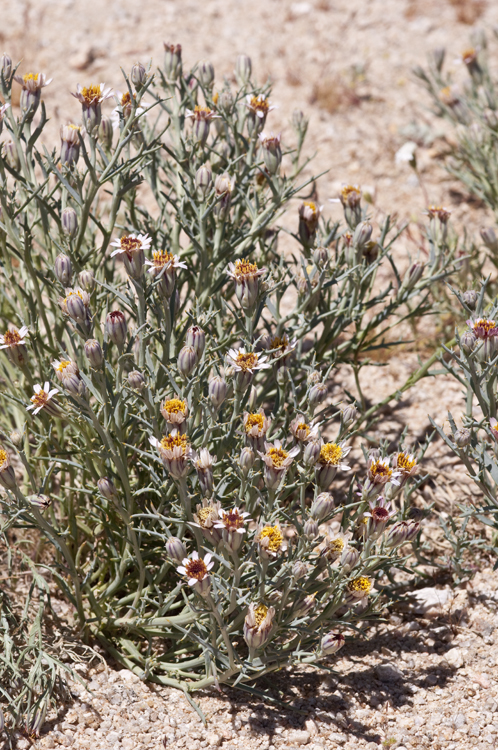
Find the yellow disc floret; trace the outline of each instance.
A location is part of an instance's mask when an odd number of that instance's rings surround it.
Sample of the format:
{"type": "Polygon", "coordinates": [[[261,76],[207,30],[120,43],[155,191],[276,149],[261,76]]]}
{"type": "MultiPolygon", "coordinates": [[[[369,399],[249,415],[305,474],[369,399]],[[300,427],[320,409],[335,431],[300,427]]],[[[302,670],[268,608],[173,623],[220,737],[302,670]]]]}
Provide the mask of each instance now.
{"type": "Polygon", "coordinates": [[[280,548],[283,541],[283,536],[280,529],[278,525],[273,526],[266,526],[261,530],[260,535],[261,539],[267,538],[269,540],[268,549],[273,552],[277,552],[280,548]]]}
{"type": "Polygon", "coordinates": [[[337,465],[341,459],[343,455],[343,450],[339,444],[333,443],[328,443],[322,446],[319,457],[318,462],[324,464],[337,465]]]}

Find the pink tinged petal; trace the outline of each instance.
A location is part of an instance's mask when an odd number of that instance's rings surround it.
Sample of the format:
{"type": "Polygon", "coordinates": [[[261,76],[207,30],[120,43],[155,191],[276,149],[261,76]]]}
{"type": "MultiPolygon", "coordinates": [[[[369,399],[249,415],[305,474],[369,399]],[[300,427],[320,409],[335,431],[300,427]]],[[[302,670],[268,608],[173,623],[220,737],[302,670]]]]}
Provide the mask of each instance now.
{"type": "Polygon", "coordinates": [[[35,384],[33,388],[34,392],[37,394],[39,394],[42,390],[42,388],[40,384],[35,384]]]}
{"type": "Polygon", "coordinates": [[[0,349],[9,348],[9,345],[7,344],[3,344],[5,345],[0,346],[0,349]]]}
{"type": "Polygon", "coordinates": [[[212,569],[214,567],[214,563],[212,562],[210,563],[209,563],[206,567],[208,571],[212,569]]]}
{"type": "Polygon", "coordinates": [[[157,448],[161,442],[154,437],[149,437],[149,441],[151,445],[157,448]]]}
{"type": "Polygon", "coordinates": [[[186,569],[184,566],[180,566],[178,567],[177,568],[177,572],[182,575],[186,575],[186,569]]]}
{"type": "Polygon", "coordinates": [[[197,579],[193,578],[192,578],[188,580],[188,585],[192,587],[196,585],[196,583],[198,583],[197,579]]]}
{"type": "Polygon", "coordinates": [[[54,388],[48,392],[48,396],[47,397],[48,399],[52,397],[54,395],[59,392],[59,390],[54,388]]]}
{"type": "Polygon", "coordinates": [[[192,554],[192,559],[195,560],[199,559],[198,552],[196,551],[195,550],[192,554]]]}
{"type": "Polygon", "coordinates": [[[207,553],[204,558],[204,563],[205,561],[206,565],[211,562],[212,557],[211,553],[207,553]]]}

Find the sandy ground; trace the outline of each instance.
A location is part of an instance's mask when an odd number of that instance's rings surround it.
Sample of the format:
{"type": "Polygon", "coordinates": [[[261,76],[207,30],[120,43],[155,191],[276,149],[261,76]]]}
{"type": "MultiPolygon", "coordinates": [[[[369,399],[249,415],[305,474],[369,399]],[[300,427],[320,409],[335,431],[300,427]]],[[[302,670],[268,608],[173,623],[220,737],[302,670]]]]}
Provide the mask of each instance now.
{"type": "MultiPolygon", "coordinates": [[[[0,45],[15,58],[23,58],[21,72],[42,71],[54,79],[44,93],[55,146],[59,124],[79,118],[79,105],[70,93],[77,85],[101,82],[121,89],[120,65],[127,71],[136,60],[161,65],[163,41],[182,43],[185,66],[204,58],[213,61],[218,81],[233,77],[234,60],[241,51],[251,56],[257,79],[271,77],[274,86],[273,101],[278,107],[267,122],[270,130],[289,133],[291,112],[298,107],[310,117],[308,152],[317,154],[311,168],[329,170],[317,185],[326,215],[339,217],[340,209],[327,201],[344,181],[360,184],[374,194],[377,217],[392,211],[416,224],[423,219],[424,199],[420,184],[408,166],[395,164],[394,153],[407,139],[424,140],[417,153],[420,171],[431,200],[452,207],[454,224],[475,230],[490,218],[443,169],[444,129],[430,114],[427,99],[410,71],[435,47],[447,47],[447,63],[457,78],[465,73],[453,60],[467,46],[473,28],[491,29],[498,24],[498,3],[466,0],[322,0],[294,2],[287,0],[204,0],[150,0],[146,4],[130,0],[40,0],[33,2],[2,0],[0,45]]],[[[337,662],[335,676],[300,671],[282,677],[281,699],[293,705],[290,710],[270,707],[229,690],[202,696],[200,702],[210,721],[205,730],[182,696],[137,684],[134,676],[99,667],[88,675],[94,694],[81,693],[67,713],[49,725],[49,732],[34,746],[125,750],[187,747],[192,750],[204,747],[289,749],[304,745],[317,750],[332,748],[487,748],[498,747],[498,690],[493,625],[496,620],[498,576],[486,570],[474,583],[452,593],[443,587],[444,606],[392,615],[387,625],[372,634],[371,640],[346,647],[337,662]]],[[[413,441],[422,438],[429,427],[428,412],[442,423],[449,408],[458,416],[462,407],[458,385],[444,378],[423,381],[386,415],[378,430],[394,434],[408,423],[413,441]]],[[[372,402],[397,389],[417,366],[416,356],[406,354],[393,357],[381,371],[370,367],[362,376],[366,392],[372,402]]],[[[436,445],[431,466],[452,473],[451,464],[436,445]]],[[[28,739],[19,739],[19,748],[29,747],[28,739]]]]}

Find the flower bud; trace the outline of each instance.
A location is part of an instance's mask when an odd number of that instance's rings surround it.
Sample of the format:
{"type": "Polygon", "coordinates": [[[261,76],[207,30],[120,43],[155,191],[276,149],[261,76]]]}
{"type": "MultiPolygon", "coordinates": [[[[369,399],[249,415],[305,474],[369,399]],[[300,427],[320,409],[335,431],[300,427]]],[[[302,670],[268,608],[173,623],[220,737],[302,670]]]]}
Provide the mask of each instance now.
{"type": "Polygon", "coordinates": [[[206,88],[211,88],[214,82],[215,74],[214,67],[212,63],[208,61],[201,61],[198,66],[198,78],[202,85],[206,88]]]}
{"type": "Polygon", "coordinates": [[[15,429],[10,433],[9,437],[12,443],[18,447],[22,445],[24,438],[23,433],[19,430],[15,429]]]}
{"type": "Polygon", "coordinates": [[[270,175],[275,175],[279,171],[282,159],[282,155],[280,143],[281,137],[280,135],[276,136],[266,137],[262,134],[260,134],[259,138],[263,155],[264,162],[267,170],[270,175]]]}
{"type": "Polygon", "coordinates": [[[195,325],[189,328],[187,332],[186,345],[194,349],[199,360],[202,356],[205,348],[206,338],[205,332],[199,326],[195,325]]]}
{"type": "Polygon", "coordinates": [[[413,263],[405,273],[402,284],[400,289],[400,293],[404,292],[409,291],[414,288],[421,278],[423,274],[425,268],[425,264],[417,262],[413,263]]]}
{"type": "Polygon", "coordinates": [[[477,340],[475,334],[471,330],[467,330],[460,336],[460,346],[465,355],[469,355],[473,350],[475,346],[477,340]]]}
{"type": "Polygon", "coordinates": [[[390,548],[398,546],[402,544],[414,540],[420,529],[420,524],[415,521],[403,521],[393,525],[389,530],[385,540],[386,546],[390,548]]]}
{"type": "Polygon", "coordinates": [[[168,538],[165,546],[167,555],[176,562],[182,562],[187,556],[187,551],[182,541],[178,538],[173,536],[168,538]]]}
{"type": "Polygon", "coordinates": [[[221,93],[219,97],[218,104],[218,109],[222,110],[226,115],[232,112],[234,102],[233,100],[233,96],[230,90],[224,89],[221,93]]]}
{"type": "Polygon", "coordinates": [[[495,231],[490,227],[486,228],[482,228],[480,231],[481,237],[484,243],[489,250],[494,253],[498,253],[498,240],[496,236],[495,231]]]}
{"type": "Polygon", "coordinates": [[[292,574],[297,581],[307,575],[308,569],[306,564],[299,560],[294,563],[292,570],[292,574]]]}
{"type": "Polygon", "coordinates": [[[75,292],[71,292],[66,298],[65,302],[68,315],[79,324],[85,324],[87,317],[87,309],[81,295],[75,292]]]}
{"type": "Polygon", "coordinates": [[[235,69],[235,74],[238,85],[242,87],[247,84],[250,80],[252,72],[252,63],[251,58],[246,55],[242,54],[237,57],[235,69]]]}
{"type": "Polygon", "coordinates": [[[136,370],[132,370],[128,375],[128,383],[130,387],[138,391],[142,391],[145,386],[145,380],[142,374],[136,370]]]}
{"type": "Polygon", "coordinates": [[[81,286],[84,290],[90,294],[93,290],[95,286],[95,278],[92,270],[88,269],[84,269],[86,270],[81,271],[78,278],[81,286]]]}
{"type": "Polygon", "coordinates": [[[469,309],[474,310],[476,306],[478,298],[478,293],[474,290],[466,290],[463,295],[463,300],[469,309]]]}
{"type": "Polygon", "coordinates": [[[100,369],[102,366],[104,360],[103,353],[100,343],[95,339],[90,339],[85,342],[84,347],[85,354],[91,366],[96,369],[100,369]]]}
{"type": "Polygon", "coordinates": [[[340,566],[343,572],[346,573],[350,572],[356,565],[360,559],[360,552],[355,548],[351,546],[347,545],[343,550],[340,560],[340,566]]]}
{"type": "Polygon", "coordinates": [[[227,395],[228,386],[226,380],[220,376],[215,376],[209,380],[208,388],[209,396],[214,407],[218,409],[224,401],[227,395]]]}
{"type": "Polygon", "coordinates": [[[321,403],[326,399],[328,390],[326,385],[323,383],[318,383],[315,385],[313,385],[309,392],[308,398],[309,404],[313,407],[321,403]]]}
{"type": "Polygon", "coordinates": [[[349,404],[341,406],[340,410],[342,423],[347,428],[357,420],[359,416],[359,412],[354,404],[349,404]]]}
{"type": "Polygon", "coordinates": [[[41,494],[28,495],[28,499],[31,504],[35,506],[42,511],[50,507],[52,501],[47,495],[41,494]]]}
{"type": "Polygon", "coordinates": [[[0,59],[0,70],[4,80],[7,84],[9,82],[12,75],[12,59],[8,54],[4,53],[0,59]]]}
{"type": "Polygon", "coordinates": [[[292,114],[292,125],[298,136],[300,140],[304,139],[308,126],[308,120],[304,114],[301,110],[295,109],[292,114]]]}
{"type": "Polygon", "coordinates": [[[463,448],[467,446],[470,442],[471,438],[471,431],[466,428],[462,428],[458,430],[453,434],[453,439],[458,448],[463,448]]]}
{"type": "Polygon", "coordinates": [[[329,515],[334,508],[334,502],[330,493],[325,492],[319,494],[315,499],[312,504],[310,512],[311,517],[317,521],[321,521],[329,515]]]}
{"type": "Polygon", "coordinates": [[[373,227],[370,223],[366,221],[361,221],[356,227],[353,236],[353,246],[362,249],[370,240],[373,231],[373,227]]]}
{"type": "Polygon", "coordinates": [[[77,164],[80,154],[80,127],[70,124],[68,125],[62,125],[60,129],[61,145],[60,156],[60,160],[63,165],[69,168],[77,164]]]}
{"type": "Polygon", "coordinates": [[[141,62],[136,62],[132,67],[130,77],[130,79],[136,90],[138,91],[142,88],[145,83],[147,79],[147,75],[146,70],[144,66],[141,62]]]}
{"type": "Polygon", "coordinates": [[[182,68],[182,47],[178,44],[168,44],[164,43],[165,54],[164,59],[164,66],[165,76],[168,82],[174,82],[180,77],[182,68]]]}
{"type": "Polygon", "coordinates": [[[193,346],[185,346],[180,350],[177,362],[178,370],[185,378],[189,376],[198,362],[197,354],[193,346]]]}
{"type": "Polygon", "coordinates": [[[316,595],[312,594],[305,597],[299,601],[295,605],[295,609],[293,612],[294,617],[303,617],[313,610],[316,604],[316,595]]]}
{"type": "Polygon", "coordinates": [[[275,610],[273,607],[268,608],[262,604],[258,605],[250,604],[248,613],[245,618],[243,630],[245,640],[250,650],[259,649],[268,639],[271,632],[275,610]]]}
{"type": "Polygon", "coordinates": [[[239,465],[241,469],[243,476],[247,477],[254,464],[255,460],[255,455],[253,450],[249,447],[244,447],[241,452],[239,460],[239,465]]]}
{"type": "Polygon", "coordinates": [[[59,254],[55,260],[54,267],[54,271],[55,275],[58,280],[65,288],[70,286],[72,278],[72,265],[71,261],[69,257],[63,254],[59,254]]]}
{"type": "Polygon", "coordinates": [[[322,637],[320,646],[321,654],[324,655],[330,655],[335,653],[341,649],[345,643],[345,639],[343,635],[339,633],[333,633],[331,632],[322,637]]]}
{"type": "Polygon", "coordinates": [[[318,536],[318,522],[310,517],[305,523],[303,528],[303,532],[306,537],[311,540],[318,536]]]}
{"type": "Polygon", "coordinates": [[[63,233],[67,236],[72,240],[75,237],[78,230],[78,218],[75,210],[71,207],[67,207],[62,211],[61,218],[61,222],[63,233]]]}
{"type": "Polygon", "coordinates": [[[108,314],[106,320],[106,328],[107,334],[112,343],[116,344],[119,348],[123,346],[127,337],[127,325],[125,315],[120,311],[113,311],[108,314]]]}
{"type": "Polygon", "coordinates": [[[107,116],[102,116],[100,124],[98,130],[98,139],[101,144],[105,150],[109,150],[112,146],[113,134],[113,126],[111,118],[107,116]]]}
{"type": "Polygon", "coordinates": [[[322,440],[311,440],[306,443],[303,453],[303,461],[304,465],[308,468],[315,465],[320,455],[322,444],[322,440]]]}
{"type": "Polygon", "coordinates": [[[10,140],[3,143],[3,153],[6,163],[14,170],[19,172],[20,164],[18,153],[15,144],[12,140],[10,140]]]}
{"type": "Polygon", "coordinates": [[[201,166],[196,173],[195,180],[195,184],[198,196],[201,200],[205,200],[207,195],[210,191],[213,183],[212,178],[212,171],[205,166],[201,166]]]}
{"type": "Polygon", "coordinates": [[[108,477],[101,477],[97,482],[97,486],[99,491],[105,498],[109,500],[113,499],[118,496],[117,490],[112,480],[108,477]]]}
{"type": "Polygon", "coordinates": [[[10,465],[10,460],[7,451],[0,446],[0,485],[9,490],[13,489],[17,484],[14,468],[10,465]]]}
{"type": "Polygon", "coordinates": [[[321,246],[314,249],[312,257],[315,264],[318,267],[324,266],[329,260],[329,252],[327,248],[321,246]]]}

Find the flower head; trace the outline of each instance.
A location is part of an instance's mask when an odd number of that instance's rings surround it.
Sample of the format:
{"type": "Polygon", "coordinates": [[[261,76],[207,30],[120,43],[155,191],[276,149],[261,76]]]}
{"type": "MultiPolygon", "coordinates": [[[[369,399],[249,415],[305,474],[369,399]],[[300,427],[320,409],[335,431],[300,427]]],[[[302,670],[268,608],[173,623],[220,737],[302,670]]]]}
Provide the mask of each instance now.
{"type": "Polygon", "coordinates": [[[157,449],[165,467],[171,474],[175,478],[180,478],[186,475],[189,470],[188,459],[191,454],[191,448],[186,434],[182,434],[175,430],[171,433],[163,437],[160,441],[153,437],[149,438],[150,443],[157,449]]]}
{"type": "Polygon", "coordinates": [[[73,96],[78,99],[81,103],[87,107],[99,104],[113,96],[113,92],[111,88],[106,89],[104,83],[97,85],[90,85],[86,87],[81,86],[81,84],[77,84],[77,89],[76,93],[71,92],[73,96]]]}
{"type": "Polygon", "coordinates": [[[361,188],[357,185],[353,185],[347,184],[348,185],[343,185],[340,194],[340,200],[344,207],[352,208],[356,208],[360,204],[361,200],[362,194],[361,188]]]}
{"type": "Polygon", "coordinates": [[[413,455],[403,451],[398,453],[393,456],[393,465],[394,469],[400,472],[403,480],[413,476],[418,472],[418,466],[416,458],[413,455]]]}
{"type": "Polygon", "coordinates": [[[287,543],[284,541],[284,537],[280,525],[277,521],[274,526],[268,525],[260,527],[255,536],[255,541],[259,546],[260,552],[263,557],[267,558],[271,556],[275,557],[280,553],[287,549],[287,543]]]}
{"type": "Polygon", "coordinates": [[[152,256],[153,254],[152,260],[146,260],[144,264],[150,266],[149,273],[153,273],[157,276],[164,269],[188,268],[186,264],[180,261],[178,255],[173,255],[166,251],[165,252],[159,251],[153,251],[152,256]]]}
{"type": "Polygon", "coordinates": [[[300,442],[306,442],[318,439],[319,435],[319,426],[312,421],[308,424],[305,417],[299,413],[291,423],[290,422],[289,428],[294,438],[300,442]]]}
{"type": "Polygon", "coordinates": [[[273,443],[265,443],[265,453],[259,453],[265,464],[265,481],[268,488],[273,489],[277,488],[292,463],[295,456],[299,454],[300,450],[299,445],[288,451],[284,449],[280,441],[277,440],[273,443]]]}
{"type": "Polygon", "coordinates": [[[382,534],[390,518],[396,514],[396,510],[391,510],[391,504],[384,499],[384,497],[382,497],[369,501],[370,510],[362,515],[368,520],[364,528],[365,533],[368,538],[376,539],[382,534]]]}
{"type": "Polygon", "coordinates": [[[48,86],[52,82],[52,78],[47,80],[45,74],[41,73],[29,73],[22,76],[16,75],[14,76],[14,80],[22,86],[23,90],[33,93],[39,91],[44,87],[48,86]]]}
{"type": "Polygon", "coordinates": [[[235,507],[231,510],[227,511],[221,510],[218,519],[214,524],[215,528],[228,530],[228,532],[237,533],[241,535],[245,533],[245,520],[249,515],[249,513],[240,511],[238,507],[235,507]]]}
{"type": "Polygon", "coordinates": [[[111,253],[111,257],[116,255],[125,253],[130,259],[133,255],[142,251],[144,252],[149,250],[153,239],[148,234],[142,235],[142,234],[131,234],[122,236],[120,240],[116,240],[110,244],[117,249],[111,253]]]}
{"type": "Polygon", "coordinates": [[[19,329],[13,327],[5,332],[6,333],[0,336],[0,349],[9,348],[20,346],[25,344],[25,339],[29,332],[29,328],[27,326],[23,326],[19,329]]]}
{"type": "Polygon", "coordinates": [[[259,118],[260,120],[265,121],[269,112],[276,108],[275,106],[271,106],[269,101],[265,95],[261,94],[256,96],[248,94],[246,97],[246,106],[252,114],[259,118]]]}
{"type": "Polygon", "coordinates": [[[484,340],[498,336],[498,324],[492,319],[481,318],[474,320],[469,319],[467,323],[476,337],[479,339],[484,340]]]}
{"type": "Polygon", "coordinates": [[[246,260],[238,260],[234,263],[229,263],[227,272],[234,282],[236,295],[239,302],[244,309],[248,309],[252,308],[257,300],[259,291],[259,277],[266,272],[266,268],[258,269],[257,265],[246,260]]]}
{"type": "Polygon", "coordinates": [[[54,416],[59,414],[59,410],[55,404],[50,402],[54,395],[59,392],[56,388],[50,390],[50,383],[46,381],[43,388],[40,384],[35,384],[33,388],[34,394],[31,398],[31,405],[27,406],[27,410],[33,410],[33,414],[35,415],[43,409],[54,416]]]}
{"type": "Polygon", "coordinates": [[[234,349],[230,349],[227,355],[227,363],[237,372],[241,372],[253,374],[258,370],[265,369],[270,367],[266,356],[261,356],[254,352],[246,352],[245,348],[241,347],[238,350],[234,349]]]}
{"type": "Polygon", "coordinates": [[[214,110],[212,110],[207,107],[196,105],[193,110],[187,109],[185,115],[186,119],[191,118],[196,121],[210,121],[211,119],[220,118],[221,116],[216,114],[214,110]]]}
{"type": "Polygon", "coordinates": [[[335,533],[330,530],[323,542],[323,548],[322,552],[323,556],[332,561],[334,561],[340,558],[347,547],[352,536],[352,532],[344,532],[341,530],[335,533]]]}
{"type": "Polygon", "coordinates": [[[343,459],[347,456],[351,449],[350,447],[345,447],[343,443],[338,443],[330,442],[324,444],[321,449],[318,461],[319,464],[334,466],[342,470],[349,470],[351,467],[347,464],[343,463],[343,459]]]}
{"type": "Polygon", "coordinates": [[[432,205],[427,208],[426,214],[432,219],[438,219],[443,225],[447,224],[451,214],[451,209],[441,206],[432,205]]]}
{"type": "Polygon", "coordinates": [[[166,399],[161,406],[161,413],[165,420],[171,424],[180,424],[185,421],[188,413],[187,401],[176,398],[171,399],[166,399]]]}
{"type": "Polygon", "coordinates": [[[244,621],[244,638],[250,649],[256,649],[261,647],[268,639],[272,628],[275,611],[274,607],[268,607],[262,603],[258,604],[251,603],[244,621]]]}
{"type": "Polygon", "coordinates": [[[191,556],[183,559],[182,565],[177,567],[177,572],[181,575],[187,578],[188,585],[195,588],[202,595],[206,594],[209,590],[209,571],[213,568],[214,564],[211,560],[213,555],[207,553],[204,558],[200,558],[196,550],[191,556]]]}
{"type": "Polygon", "coordinates": [[[244,412],[243,417],[244,430],[246,435],[250,438],[261,438],[265,436],[270,426],[271,422],[265,415],[264,409],[260,407],[259,411],[254,413],[244,412]]]}
{"type": "Polygon", "coordinates": [[[389,458],[377,458],[371,457],[367,474],[368,478],[372,484],[383,485],[388,483],[399,484],[398,477],[403,473],[399,470],[394,470],[391,468],[389,458]]]}
{"type": "Polygon", "coordinates": [[[350,595],[352,599],[360,600],[367,597],[371,593],[372,589],[372,582],[370,578],[366,576],[360,576],[350,581],[347,586],[347,591],[350,595]]]}

